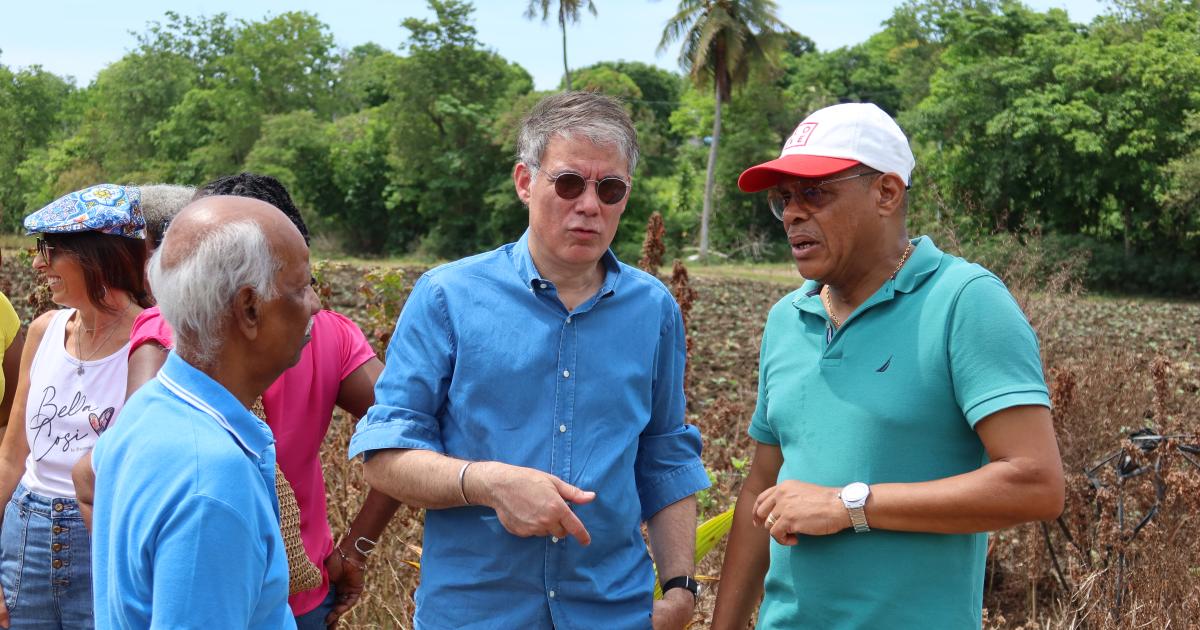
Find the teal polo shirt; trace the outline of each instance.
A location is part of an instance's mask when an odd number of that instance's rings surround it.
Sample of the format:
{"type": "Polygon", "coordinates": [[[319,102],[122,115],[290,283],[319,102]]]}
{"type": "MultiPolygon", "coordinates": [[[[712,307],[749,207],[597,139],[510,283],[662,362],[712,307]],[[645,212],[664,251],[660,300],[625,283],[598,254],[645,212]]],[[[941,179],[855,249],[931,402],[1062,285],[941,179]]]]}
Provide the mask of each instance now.
{"type": "MultiPolygon", "coordinates": [[[[985,268],[939,251],[928,237],[920,237],[904,267],[849,316],[839,329],[832,328],[820,297],[821,284],[811,280],[776,304],[769,314],[762,341],[758,401],[748,433],[757,441],[780,446],[784,460],[777,480],[795,479],[834,488],[856,481],[869,483],[931,481],[979,469],[988,459],[973,426],[993,413],[1017,405],[1050,405],[1035,333],[1004,284],[985,268]]],[[[771,541],[771,556],[758,628],[979,628],[981,623],[986,534],[950,535],[873,530],[859,535],[848,529],[832,536],[804,536],[791,548],[771,541]]]]}

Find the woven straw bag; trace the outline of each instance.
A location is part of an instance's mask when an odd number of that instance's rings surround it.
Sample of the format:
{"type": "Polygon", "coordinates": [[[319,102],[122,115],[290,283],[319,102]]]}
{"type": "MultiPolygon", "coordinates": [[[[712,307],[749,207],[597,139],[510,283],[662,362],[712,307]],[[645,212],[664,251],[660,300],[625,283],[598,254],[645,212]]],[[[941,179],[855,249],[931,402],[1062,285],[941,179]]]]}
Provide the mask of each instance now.
{"type": "MultiPolygon", "coordinates": [[[[279,508],[281,533],[285,546],[289,572],[289,595],[317,588],[323,583],[320,570],[308,557],[304,548],[300,532],[300,513],[293,489],[276,462],[275,469],[275,482],[279,508]]],[[[254,414],[265,422],[265,413],[261,397],[256,400],[251,410],[254,414]]]]}

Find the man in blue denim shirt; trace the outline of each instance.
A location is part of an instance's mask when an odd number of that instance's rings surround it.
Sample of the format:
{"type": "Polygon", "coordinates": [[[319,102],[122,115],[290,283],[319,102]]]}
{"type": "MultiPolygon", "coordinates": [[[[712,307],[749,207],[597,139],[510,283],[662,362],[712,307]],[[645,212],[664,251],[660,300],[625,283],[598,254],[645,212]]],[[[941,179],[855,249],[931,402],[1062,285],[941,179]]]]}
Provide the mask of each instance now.
{"type": "Polygon", "coordinates": [[[411,505],[427,508],[421,581],[416,597],[415,628],[681,628],[691,619],[694,603],[695,492],[708,486],[697,429],[685,423],[682,384],[686,345],[679,310],[668,290],[654,277],[618,262],[609,249],[627,200],[637,149],[634,129],[621,103],[597,94],[565,93],[543,99],[524,120],[513,177],[519,197],[529,207],[529,228],[518,242],[434,269],[417,281],[397,325],[372,407],[351,440],[350,456],[367,453],[366,474],[369,484],[411,505]],[[644,520],[665,595],[653,603],[654,572],[640,529],[644,520]]]}

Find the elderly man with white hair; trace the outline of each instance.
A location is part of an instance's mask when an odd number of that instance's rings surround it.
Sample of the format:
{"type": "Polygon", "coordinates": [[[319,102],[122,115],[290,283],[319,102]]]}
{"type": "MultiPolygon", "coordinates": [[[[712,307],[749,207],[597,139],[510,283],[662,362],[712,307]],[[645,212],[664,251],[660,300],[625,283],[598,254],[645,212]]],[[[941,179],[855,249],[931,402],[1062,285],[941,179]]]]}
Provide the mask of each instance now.
{"type": "Polygon", "coordinates": [[[295,628],[288,604],[288,571],[275,496],[275,448],[271,430],[248,409],[277,376],[297,361],[320,303],[310,286],[308,251],[301,234],[281,212],[263,201],[215,195],[192,203],[176,217],[148,269],[163,314],[175,331],[176,346],[156,379],[140,389],[127,403],[121,418],[94,450],[96,485],[93,554],[96,622],[99,627],[242,628],[295,628]]]}

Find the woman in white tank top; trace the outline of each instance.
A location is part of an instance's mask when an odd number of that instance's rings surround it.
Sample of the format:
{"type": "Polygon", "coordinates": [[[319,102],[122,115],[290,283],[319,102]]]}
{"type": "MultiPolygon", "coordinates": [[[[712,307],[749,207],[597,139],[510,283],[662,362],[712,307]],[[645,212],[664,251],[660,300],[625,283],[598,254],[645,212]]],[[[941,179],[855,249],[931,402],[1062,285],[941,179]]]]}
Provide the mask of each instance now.
{"type": "Polygon", "coordinates": [[[29,327],[8,429],[0,446],[0,499],[5,510],[0,529],[0,627],[8,620],[10,628],[93,628],[90,543],[76,504],[70,469],[80,457],[89,452],[102,432],[115,421],[125,399],[127,365],[126,356],[131,324],[148,302],[142,273],[145,257],[138,189],[102,184],[67,195],[25,218],[25,226],[30,235],[39,235],[33,266],[44,278],[54,302],[67,308],[41,314],[29,327]]]}

